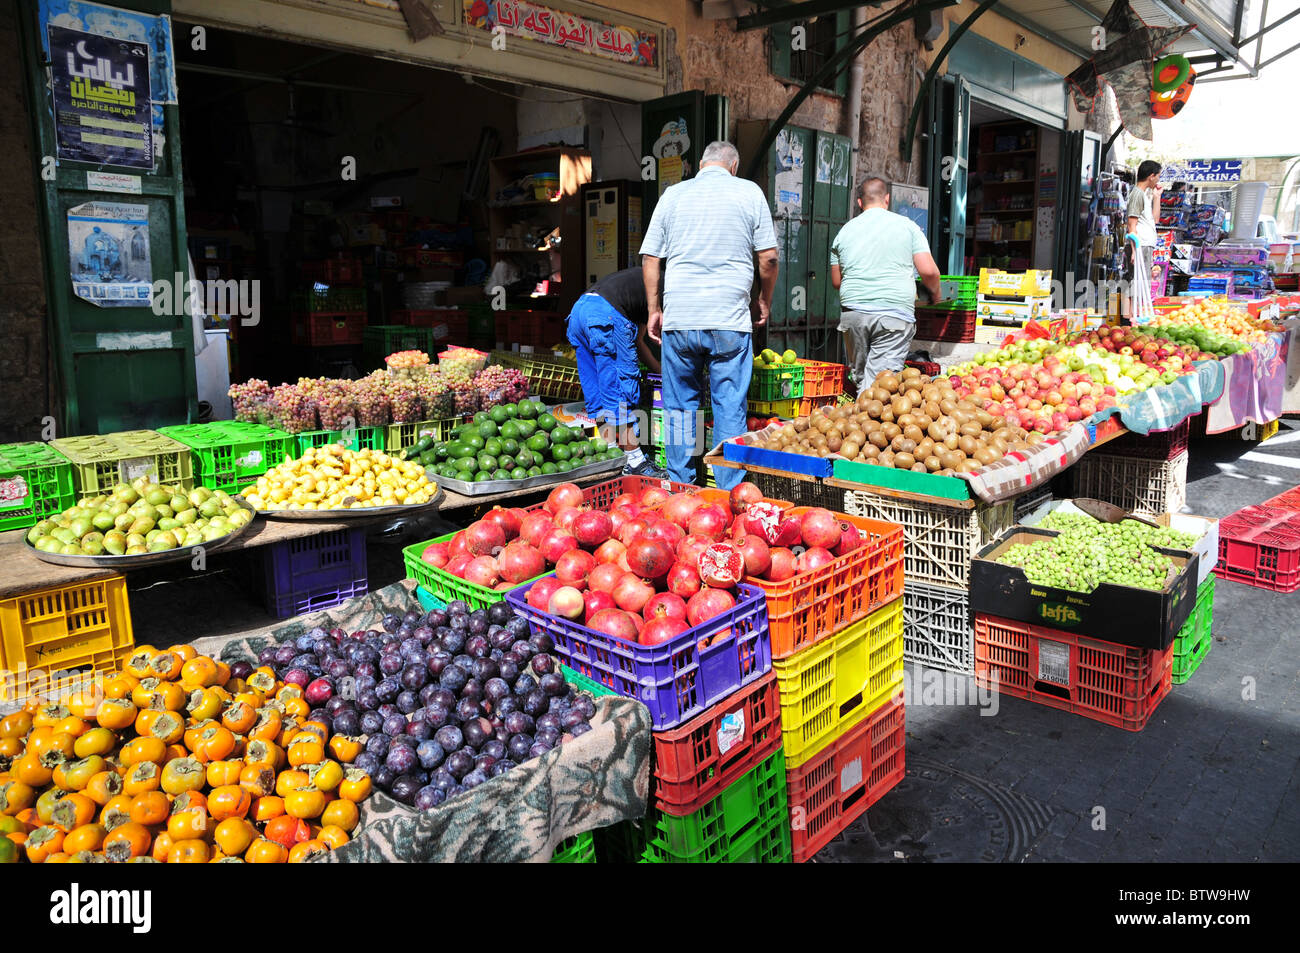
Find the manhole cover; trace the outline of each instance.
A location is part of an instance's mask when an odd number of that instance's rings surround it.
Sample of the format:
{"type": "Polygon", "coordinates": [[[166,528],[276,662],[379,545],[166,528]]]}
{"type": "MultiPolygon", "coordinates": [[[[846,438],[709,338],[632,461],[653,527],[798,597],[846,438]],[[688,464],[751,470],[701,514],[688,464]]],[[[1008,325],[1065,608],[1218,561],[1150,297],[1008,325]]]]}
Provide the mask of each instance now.
{"type": "Polygon", "coordinates": [[[925,758],[908,758],[906,777],[863,816],[815,856],[814,862],[1021,862],[1056,813],[1051,807],[990,782],[925,758]]]}

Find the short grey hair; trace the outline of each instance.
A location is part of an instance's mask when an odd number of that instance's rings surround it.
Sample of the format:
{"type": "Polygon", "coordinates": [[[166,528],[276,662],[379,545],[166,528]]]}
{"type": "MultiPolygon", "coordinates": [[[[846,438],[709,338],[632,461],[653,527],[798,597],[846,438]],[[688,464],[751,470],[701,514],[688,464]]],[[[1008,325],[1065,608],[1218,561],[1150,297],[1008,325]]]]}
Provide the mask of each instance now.
{"type": "Polygon", "coordinates": [[[723,140],[710,142],[705,148],[700,159],[701,165],[708,163],[718,163],[728,168],[739,163],[739,153],[735,146],[723,140]]]}

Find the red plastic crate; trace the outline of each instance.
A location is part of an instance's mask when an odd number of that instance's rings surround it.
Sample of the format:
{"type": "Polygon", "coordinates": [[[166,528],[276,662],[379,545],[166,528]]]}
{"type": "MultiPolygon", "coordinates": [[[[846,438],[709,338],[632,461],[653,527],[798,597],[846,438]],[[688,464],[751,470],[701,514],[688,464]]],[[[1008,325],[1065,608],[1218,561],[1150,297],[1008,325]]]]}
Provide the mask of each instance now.
{"type": "Polygon", "coordinates": [[[1126,434],[1107,443],[1103,452],[1111,454],[1157,460],[1171,461],[1190,448],[1191,418],[1189,417],[1171,430],[1152,433],[1145,436],[1133,433],[1126,434]]]}
{"type": "Polygon", "coordinates": [[[803,359],[799,359],[796,363],[804,367],[803,398],[812,398],[835,397],[844,392],[845,366],[840,364],[803,359]]]}
{"type": "Polygon", "coordinates": [[[1214,572],[1220,577],[1260,588],[1287,593],[1296,591],[1300,586],[1300,512],[1270,505],[1247,507],[1221,520],[1219,527],[1219,560],[1214,572]]]}
{"type": "Polygon", "coordinates": [[[300,263],[300,273],[304,279],[314,282],[349,285],[361,283],[363,277],[361,264],[353,257],[341,257],[314,261],[304,261],[300,263]]]}
{"type": "Polygon", "coordinates": [[[359,345],[363,343],[367,317],[363,312],[314,313],[295,312],[292,317],[293,339],[295,346],[312,347],[346,345],[359,345]]]}
{"type": "Polygon", "coordinates": [[[544,347],[542,339],[542,313],[530,311],[495,311],[494,317],[495,340],[499,343],[509,342],[536,348],[544,347]]]}
{"type": "Polygon", "coordinates": [[[864,721],[852,728],[803,765],[786,771],[794,863],[806,862],[854,822],[905,776],[905,710],[902,704],[891,698],[864,721]]]}
{"type": "Polygon", "coordinates": [[[398,310],[389,313],[390,324],[409,327],[432,328],[434,339],[438,344],[454,344],[466,341],[468,334],[468,315],[463,310],[447,309],[432,309],[428,310],[398,310]]]}
{"type": "Polygon", "coordinates": [[[1297,486],[1264,502],[1264,506],[1300,512],[1300,486],[1297,486]]]}
{"type": "Polygon", "coordinates": [[[996,689],[999,693],[1031,701],[1131,731],[1140,731],[1171,688],[1175,643],[1163,650],[1141,649],[1017,621],[977,613],[975,620],[975,680],[982,687],[996,689]]]}
{"type": "Polygon", "coordinates": [[[734,693],[682,727],[654,733],[653,790],[657,807],[666,814],[685,817],[697,810],[781,747],[780,703],[776,674],[770,671],[762,679],[734,693]]]}
{"type": "Polygon", "coordinates": [[[921,371],[924,375],[935,377],[940,375],[942,370],[940,365],[936,362],[919,360],[909,360],[905,362],[905,366],[913,367],[921,371]]]}
{"type": "Polygon", "coordinates": [[[939,341],[958,343],[973,343],[976,325],[976,315],[974,310],[961,311],[942,309],[917,308],[915,312],[916,326],[915,338],[920,340],[939,341]]]}
{"type": "MultiPolygon", "coordinates": [[[[828,566],[776,583],[747,577],[746,582],[759,587],[767,595],[773,659],[785,658],[839,631],[901,595],[904,584],[904,538],[902,525],[864,517],[836,514],[837,518],[855,525],[866,537],[864,545],[836,559],[828,566]]],[[[794,507],[788,512],[795,517],[807,512],[812,507],[794,507]]]]}

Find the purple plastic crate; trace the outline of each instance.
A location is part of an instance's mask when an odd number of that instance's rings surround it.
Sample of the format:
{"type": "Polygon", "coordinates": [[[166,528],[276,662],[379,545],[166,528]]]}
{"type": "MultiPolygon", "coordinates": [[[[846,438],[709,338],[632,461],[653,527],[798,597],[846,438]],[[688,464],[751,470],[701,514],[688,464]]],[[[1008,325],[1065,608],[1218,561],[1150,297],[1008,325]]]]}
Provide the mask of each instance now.
{"type": "Polygon", "coordinates": [[[533,582],[506,592],[506,599],[513,610],[527,620],[533,633],[549,633],[555,644],[554,654],[568,667],[620,695],[642,701],[650,710],[655,731],[678,727],[742,687],[760,679],[772,666],[767,607],[764,591],[745,584],[739,585],[736,608],[686,631],[667,643],[649,647],[615,638],[566,619],[540,612],[525,601],[533,582]],[[699,641],[730,630],[728,634],[701,651],[699,641]]]}
{"type": "Polygon", "coordinates": [[[362,529],[333,531],[269,545],[264,556],[263,588],[267,612],[278,618],[286,618],[334,606],[368,591],[365,533],[362,529]]]}

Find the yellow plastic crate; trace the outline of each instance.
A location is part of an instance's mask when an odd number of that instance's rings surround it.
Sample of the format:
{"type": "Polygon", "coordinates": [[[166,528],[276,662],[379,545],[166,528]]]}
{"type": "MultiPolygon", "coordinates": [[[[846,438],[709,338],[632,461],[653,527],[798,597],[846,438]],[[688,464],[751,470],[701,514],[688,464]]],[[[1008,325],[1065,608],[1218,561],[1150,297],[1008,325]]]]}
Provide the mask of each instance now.
{"type": "Polygon", "coordinates": [[[29,690],[51,695],[73,680],[73,671],[107,672],[120,666],[131,653],[134,643],[125,577],[116,575],[104,579],[47,588],[0,601],[0,668],[5,674],[0,680],[0,700],[21,699],[29,690]]]}
{"type": "Polygon", "coordinates": [[[797,767],[814,757],[846,731],[860,723],[903,688],[903,600],[898,597],[864,619],[794,655],[773,662],[780,690],[783,743],[788,767],[797,767]]]}

